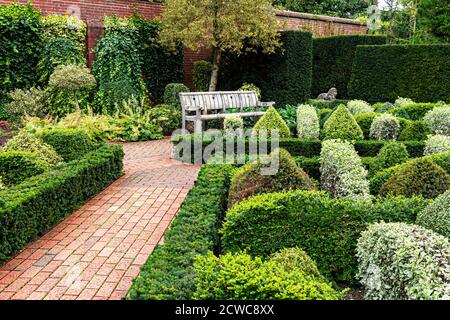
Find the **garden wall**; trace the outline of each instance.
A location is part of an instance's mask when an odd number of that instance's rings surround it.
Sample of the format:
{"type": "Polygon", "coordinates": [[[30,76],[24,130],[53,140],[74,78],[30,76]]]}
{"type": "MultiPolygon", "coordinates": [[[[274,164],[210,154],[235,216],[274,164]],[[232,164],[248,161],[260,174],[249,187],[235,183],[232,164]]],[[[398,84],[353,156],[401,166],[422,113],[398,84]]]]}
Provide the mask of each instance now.
{"type": "MultiPolygon", "coordinates": [[[[87,47],[89,48],[89,62],[91,65],[94,58],[93,53],[93,49],[100,38],[103,34],[103,27],[101,22],[103,17],[112,15],[123,16],[128,16],[132,15],[135,9],[145,18],[152,19],[159,15],[162,10],[162,4],[145,0],[73,0],[34,0],[32,2],[36,8],[41,10],[44,14],[80,14],[81,18],[87,21],[88,27],[87,47]]],[[[290,30],[304,30],[311,31],[314,36],[327,36],[345,34],[367,34],[367,28],[365,24],[355,20],[284,11],[278,13],[280,19],[285,21],[285,29],[290,30]]],[[[199,52],[193,52],[190,50],[186,50],[185,55],[185,81],[189,86],[192,82],[192,69],[194,61],[209,59],[210,54],[208,50],[202,50],[199,52]]],[[[0,4],[9,3],[13,3],[13,0],[0,0],[0,4]]],[[[19,3],[26,3],[30,0],[15,0],[19,3]]]]}

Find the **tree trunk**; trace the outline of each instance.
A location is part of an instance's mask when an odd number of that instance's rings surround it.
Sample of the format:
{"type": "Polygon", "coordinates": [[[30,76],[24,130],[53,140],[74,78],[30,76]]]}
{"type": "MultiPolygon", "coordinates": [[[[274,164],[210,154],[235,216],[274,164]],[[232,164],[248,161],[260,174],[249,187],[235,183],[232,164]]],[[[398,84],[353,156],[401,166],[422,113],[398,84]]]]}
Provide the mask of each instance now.
{"type": "Polygon", "coordinates": [[[213,63],[211,78],[210,84],[209,91],[216,91],[218,80],[220,68],[222,53],[219,48],[214,48],[213,51],[214,56],[213,63]]]}

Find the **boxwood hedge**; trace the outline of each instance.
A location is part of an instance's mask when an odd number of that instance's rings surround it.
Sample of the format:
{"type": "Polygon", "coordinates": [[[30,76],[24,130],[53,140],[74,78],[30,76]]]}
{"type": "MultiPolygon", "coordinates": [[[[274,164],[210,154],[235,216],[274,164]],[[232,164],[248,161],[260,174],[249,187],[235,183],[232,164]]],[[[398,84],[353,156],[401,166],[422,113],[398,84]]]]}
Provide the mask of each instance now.
{"type": "Polygon", "coordinates": [[[140,300],[147,299],[158,300],[191,299],[195,291],[195,280],[196,276],[193,267],[196,255],[205,255],[210,251],[218,251],[218,223],[221,219],[225,211],[231,174],[233,170],[232,166],[224,165],[206,165],[201,170],[195,185],[186,198],[170,229],[166,232],[164,244],[158,245],[141,270],[140,276],[134,281],[127,298],[140,300]]]}
{"type": "Polygon", "coordinates": [[[40,175],[32,177],[22,183],[0,192],[0,264],[6,261],[21,249],[30,241],[36,238],[62,219],[85,201],[103,189],[114,180],[123,174],[123,148],[119,145],[105,145],[88,154],[81,159],[64,164],[40,175]]]}
{"type": "Polygon", "coordinates": [[[37,154],[26,151],[7,151],[5,152],[0,152],[0,176],[2,177],[3,183],[7,186],[18,184],[33,176],[38,175],[49,169],[50,167],[47,162],[40,159],[37,154]]]}

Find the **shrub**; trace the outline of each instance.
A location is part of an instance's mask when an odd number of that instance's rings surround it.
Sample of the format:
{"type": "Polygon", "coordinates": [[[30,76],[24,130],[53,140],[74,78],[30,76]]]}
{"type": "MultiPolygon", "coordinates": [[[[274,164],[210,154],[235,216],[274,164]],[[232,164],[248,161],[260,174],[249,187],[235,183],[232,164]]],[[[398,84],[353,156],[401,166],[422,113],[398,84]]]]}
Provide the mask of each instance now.
{"type": "Polygon", "coordinates": [[[372,113],[375,111],[374,110],[371,105],[364,101],[360,100],[352,100],[347,103],[347,107],[348,109],[353,115],[357,115],[363,113],[372,113]]]}
{"type": "Polygon", "coordinates": [[[181,104],[179,96],[180,93],[184,92],[188,92],[190,91],[188,87],[183,84],[179,83],[171,83],[166,86],[164,94],[164,103],[168,105],[170,105],[178,110],[181,110],[181,104]]]}
{"type": "Polygon", "coordinates": [[[445,193],[437,197],[434,202],[428,205],[424,210],[419,213],[417,217],[416,224],[431,230],[444,236],[450,239],[450,192],[448,189],[445,193]]]}
{"type": "Polygon", "coordinates": [[[392,109],[387,113],[406,119],[415,121],[422,120],[428,112],[432,110],[437,107],[442,107],[442,104],[428,103],[417,103],[415,104],[411,104],[402,106],[397,108],[392,109]]]}
{"type": "Polygon", "coordinates": [[[370,129],[372,125],[373,121],[378,115],[377,113],[360,113],[354,117],[356,121],[360,127],[363,132],[365,140],[366,139],[370,139],[370,129]]]}
{"type": "Polygon", "coordinates": [[[0,264],[7,261],[30,241],[35,239],[75,210],[85,201],[93,196],[103,189],[122,174],[123,164],[123,151],[120,145],[105,145],[87,155],[82,159],[65,164],[53,170],[31,178],[0,193],[0,264]]]}
{"type": "Polygon", "coordinates": [[[116,111],[118,106],[120,107],[124,101],[128,101],[133,98],[139,101],[146,96],[146,89],[141,70],[142,60],[140,54],[139,49],[133,40],[123,35],[115,34],[103,37],[98,43],[95,49],[95,59],[92,70],[98,85],[98,90],[96,96],[96,106],[99,111],[107,111],[111,112],[116,111]]]}
{"type": "Polygon", "coordinates": [[[320,158],[321,164],[320,168],[321,176],[321,187],[335,197],[347,197],[357,199],[369,199],[369,184],[366,179],[368,172],[363,166],[361,160],[354,148],[350,143],[338,140],[328,140],[323,143],[320,158]]]}
{"type": "Polygon", "coordinates": [[[312,95],[316,96],[321,93],[326,92],[333,87],[337,88],[340,97],[348,97],[348,83],[351,77],[352,68],[356,49],[358,45],[381,44],[385,44],[388,38],[384,36],[362,35],[338,35],[340,36],[322,37],[317,37],[313,39],[313,76],[312,95]]]}
{"type": "Polygon", "coordinates": [[[196,91],[204,92],[209,91],[209,87],[212,69],[212,63],[208,61],[206,61],[200,60],[202,61],[198,61],[194,62],[192,73],[193,75],[193,84],[195,88],[196,91]]]}
{"type": "Polygon", "coordinates": [[[61,38],[69,40],[76,48],[76,50],[82,52],[85,48],[86,39],[87,31],[87,24],[82,20],[75,15],[67,15],[63,16],[57,15],[47,15],[42,17],[42,38],[44,43],[49,43],[53,40],[57,38],[61,39],[61,38]]]}
{"type": "Polygon", "coordinates": [[[370,137],[377,140],[396,140],[400,131],[400,124],[399,120],[395,117],[389,114],[384,114],[375,118],[371,125],[370,132],[370,137]]]}
{"type": "Polygon", "coordinates": [[[197,276],[196,292],[193,299],[206,300],[266,300],[270,299],[283,300],[334,300],[342,298],[342,294],[334,290],[329,284],[322,280],[306,274],[300,269],[286,271],[281,264],[271,261],[263,261],[260,257],[253,258],[245,253],[227,254],[217,257],[210,253],[206,256],[199,256],[194,266],[197,276]]]}
{"type": "Polygon", "coordinates": [[[407,96],[415,101],[428,102],[441,100],[450,101],[450,84],[447,76],[450,66],[450,46],[443,44],[434,45],[391,45],[361,46],[357,48],[355,56],[351,79],[349,85],[349,95],[355,98],[370,101],[376,100],[393,101],[400,96],[407,96]]]}
{"type": "Polygon", "coordinates": [[[221,232],[222,236],[221,240],[224,252],[238,252],[245,249],[252,256],[267,256],[284,248],[299,247],[303,248],[317,264],[320,271],[324,276],[330,277],[337,281],[353,282],[357,270],[356,245],[361,232],[366,229],[367,225],[375,221],[404,221],[410,223],[415,221],[418,212],[425,208],[428,202],[420,198],[394,198],[372,204],[365,201],[357,201],[346,199],[334,199],[321,192],[303,191],[290,191],[281,193],[263,194],[248,199],[235,205],[227,214],[221,232]]]}
{"type": "Polygon", "coordinates": [[[282,149],[276,149],[269,157],[268,161],[259,160],[255,163],[250,163],[240,168],[235,174],[232,179],[229,195],[228,207],[231,207],[238,202],[253,195],[264,193],[296,189],[311,190],[315,190],[315,184],[302,169],[297,166],[294,160],[286,150],[282,149]],[[278,162],[278,169],[275,174],[269,171],[269,165],[274,165],[278,162]]]}
{"type": "Polygon", "coordinates": [[[380,151],[377,157],[376,162],[376,170],[378,171],[387,168],[406,162],[409,158],[409,154],[406,147],[403,143],[393,142],[387,142],[380,151]]]}
{"type": "Polygon", "coordinates": [[[148,112],[150,118],[154,124],[161,127],[164,135],[169,135],[175,130],[181,127],[181,112],[170,105],[161,104],[151,108],[148,112]]]}
{"type": "Polygon", "coordinates": [[[1,81],[0,94],[0,101],[9,92],[17,88],[29,88],[36,84],[38,79],[37,72],[37,66],[40,56],[42,48],[42,44],[40,36],[42,27],[41,22],[41,14],[31,4],[23,5],[15,3],[0,5],[0,45],[1,49],[0,54],[0,77],[1,81]]]}
{"type": "Polygon", "coordinates": [[[261,89],[259,89],[256,85],[249,83],[244,83],[239,89],[239,91],[251,91],[255,92],[259,100],[260,98],[261,100],[261,89]]]}
{"type": "Polygon", "coordinates": [[[128,299],[177,300],[182,299],[191,299],[195,289],[195,275],[193,267],[195,256],[200,255],[206,255],[208,251],[215,250],[218,242],[217,228],[219,219],[224,215],[230,178],[232,167],[227,165],[207,165],[202,167],[195,185],[186,198],[171,227],[166,231],[164,244],[158,245],[142,268],[139,276],[134,282],[129,292],[128,299]]]}
{"type": "Polygon", "coordinates": [[[430,111],[425,115],[424,120],[429,126],[433,133],[445,135],[450,136],[450,106],[440,106],[442,107],[437,107],[430,111]]]}
{"type": "Polygon", "coordinates": [[[255,125],[253,129],[253,134],[258,135],[263,134],[264,136],[266,133],[269,138],[273,133],[277,132],[280,138],[287,138],[291,135],[290,130],[286,123],[276,110],[274,107],[270,107],[262,117],[258,121],[255,125]]]}
{"type": "Polygon", "coordinates": [[[447,190],[450,186],[450,175],[442,168],[428,158],[420,158],[412,161],[408,162],[392,175],[386,183],[381,187],[380,194],[384,196],[394,196],[403,195],[408,197],[416,195],[420,195],[426,198],[434,198],[447,190]]]}
{"type": "Polygon", "coordinates": [[[348,110],[345,106],[341,105],[335,110],[324,124],[323,133],[325,139],[331,139],[354,140],[360,140],[364,138],[363,133],[361,129],[356,121],[348,110]]]}
{"type": "Polygon", "coordinates": [[[297,134],[300,139],[319,139],[320,133],[320,123],[319,118],[317,112],[315,108],[309,105],[300,105],[297,110],[297,134]]]}
{"type": "MultiPolygon", "coordinates": [[[[297,128],[297,116],[298,106],[289,105],[285,105],[285,106],[281,108],[277,108],[277,111],[286,123],[293,134],[296,132],[297,128]]],[[[254,125],[250,126],[253,127],[254,125]]]]}
{"type": "Polygon", "coordinates": [[[223,125],[225,133],[225,134],[230,136],[234,135],[241,136],[243,135],[244,123],[243,118],[238,116],[232,115],[227,115],[224,119],[224,123],[223,125]]]}
{"type": "Polygon", "coordinates": [[[317,99],[308,99],[305,104],[311,105],[320,110],[323,109],[334,109],[341,105],[346,105],[350,101],[348,100],[336,99],[331,101],[327,100],[317,99]]]}
{"type": "Polygon", "coordinates": [[[55,151],[67,162],[78,159],[94,149],[94,146],[89,136],[85,130],[81,129],[54,129],[50,130],[46,130],[41,132],[39,136],[44,142],[54,148],[55,151]]]}
{"type": "Polygon", "coordinates": [[[305,273],[305,275],[312,275],[320,278],[321,276],[316,264],[307,254],[304,250],[298,247],[293,248],[286,248],[279,251],[272,255],[270,259],[280,265],[285,271],[289,272],[295,270],[299,270],[305,273]]]}
{"type": "Polygon", "coordinates": [[[412,99],[399,97],[395,100],[394,106],[397,107],[401,107],[407,105],[415,104],[415,103],[412,99]]]}
{"type": "Polygon", "coordinates": [[[379,113],[383,113],[395,108],[396,106],[393,104],[389,102],[385,102],[387,103],[379,103],[379,104],[376,108],[374,104],[374,106],[375,112],[379,113]]]}
{"type": "Polygon", "coordinates": [[[280,107],[288,104],[295,105],[308,99],[310,94],[312,73],[312,36],[310,32],[296,31],[285,31],[281,33],[281,42],[284,46],[272,54],[266,54],[253,52],[249,52],[239,55],[229,52],[223,55],[222,64],[219,81],[219,89],[227,91],[237,89],[244,83],[252,83],[262,90],[262,101],[275,101],[280,107]]]}
{"type": "Polygon", "coordinates": [[[9,151],[7,152],[0,152],[0,175],[2,178],[4,185],[9,186],[21,183],[30,177],[38,175],[49,169],[48,164],[44,161],[40,160],[36,154],[26,151],[9,151]]]}
{"type": "Polygon", "coordinates": [[[14,91],[9,93],[10,102],[6,106],[5,110],[10,116],[10,120],[14,121],[20,124],[22,120],[23,116],[28,115],[30,116],[43,117],[49,113],[50,107],[49,101],[50,97],[47,91],[38,88],[33,87],[28,90],[17,89],[14,91]]]}
{"type": "Polygon", "coordinates": [[[422,141],[427,139],[427,135],[431,133],[429,127],[425,121],[408,121],[403,129],[400,134],[399,139],[401,141],[409,141],[413,140],[418,141],[422,141]]]}
{"type": "Polygon", "coordinates": [[[1,176],[0,177],[0,191],[7,189],[6,188],[3,182],[3,180],[1,176]]]}
{"type": "Polygon", "coordinates": [[[436,134],[438,135],[430,135],[427,140],[424,152],[425,156],[426,155],[437,153],[441,153],[445,152],[450,151],[450,136],[436,134]]]}
{"type": "Polygon", "coordinates": [[[358,278],[365,287],[365,294],[367,299],[423,299],[430,300],[448,298],[448,285],[450,278],[448,271],[448,261],[450,257],[450,245],[447,239],[421,227],[402,223],[378,223],[370,226],[368,230],[363,232],[361,237],[358,241],[357,253],[359,264],[358,278]]]}
{"type": "Polygon", "coordinates": [[[46,162],[51,166],[53,166],[61,163],[63,160],[54,149],[50,146],[46,144],[41,140],[28,133],[24,132],[20,132],[20,133],[8,141],[6,145],[1,149],[4,151],[27,151],[35,153],[40,159],[46,162]]]}

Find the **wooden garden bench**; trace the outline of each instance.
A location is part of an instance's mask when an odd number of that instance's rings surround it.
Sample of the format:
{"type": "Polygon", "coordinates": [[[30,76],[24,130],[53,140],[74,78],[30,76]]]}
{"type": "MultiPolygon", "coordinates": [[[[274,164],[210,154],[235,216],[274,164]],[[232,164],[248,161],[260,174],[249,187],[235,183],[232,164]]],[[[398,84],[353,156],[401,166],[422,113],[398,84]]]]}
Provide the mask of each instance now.
{"type": "Polygon", "coordinates": [[[186,130],[186,122],[190,121],[195,123],[195,132],[199,133],[203,131],[203,122],[209,120],[222,119],[231,114],[226,112],[227,109],[239,109],[240,112],[232,114],[242,117],[251,117],[262,116],[266,112],[260,111],[244,112],[245,108],[255,107],[256,108],[273,106],[276,102],[260,102],[255,92],[251,91],[232,91],[228,92],[198,92],[180,93],[180,99],[182,111],[182,128],[186,130]]]}

